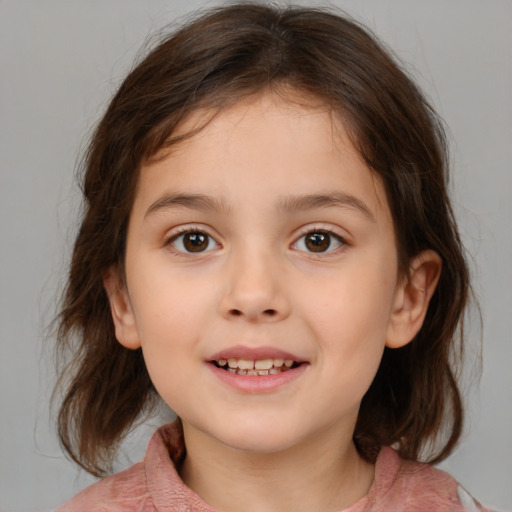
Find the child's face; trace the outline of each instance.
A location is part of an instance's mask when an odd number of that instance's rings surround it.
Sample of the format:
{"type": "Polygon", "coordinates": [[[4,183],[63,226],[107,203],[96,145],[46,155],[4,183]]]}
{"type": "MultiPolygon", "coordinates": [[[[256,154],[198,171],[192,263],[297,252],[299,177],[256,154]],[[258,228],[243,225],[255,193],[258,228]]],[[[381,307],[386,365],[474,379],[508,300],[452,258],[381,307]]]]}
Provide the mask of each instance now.
{"type": "MultiPolygon", "coordinates": [[[[270,94],[240,103],[220,114],[210,124],[163,159],[142,168],[128,231],[126,262],[127,293],[111,293],[118,340],[132,349],[141,345],[151,378],[162,399],[182,418],[186,431],[198,431],[213,441],[244,450],[270,452],[293,447],[329,431],[351,436],[361,399],[375,376],[385,344],[396,345],[394,319],[403,302],[403,281],[397,274],[397,256],[392,219],[381,180],[370,172],[347,137],[340,123],[323,110],[296,106],[270,94]],[[258,367],[274,366],[269,375],[240,375],[218,367],[226,360],[243,367],[239,360],[259,361],[258,367]],[[287,371],[283,359],[296,362],[287,371]]],[[[184,131],[200,119],[198,115],[187,122],[184,131]]]]}

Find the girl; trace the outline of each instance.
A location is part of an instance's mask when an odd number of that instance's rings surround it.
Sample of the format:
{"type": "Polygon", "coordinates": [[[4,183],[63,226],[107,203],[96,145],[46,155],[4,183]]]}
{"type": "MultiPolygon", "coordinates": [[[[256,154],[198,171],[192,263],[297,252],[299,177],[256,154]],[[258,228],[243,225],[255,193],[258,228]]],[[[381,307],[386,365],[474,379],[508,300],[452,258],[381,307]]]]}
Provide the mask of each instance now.
{"type": "Polygon", "coordinates": [[[462,320],[469,293],[468,272],[446,188],[447,160],[441,123],[414,84],[371,35],[354,22],[324,10],[243,4],[212,10],[164,40],[125,79],[96,130],[87,154],[83,186],[86,207],[74,250],[60,321],[59,348],[73,347],[73,359],[60,378],[67,386],[59,416],[59,435],[64,448],[77,463],[94,475],[105,476],[118,444],[136,420],[152,411],[159,397],[178,414],[178,420],[157,430],[150,443],[144,461],[83,491],[58,511],[281,511],[484,510],[450,476],[429,465],[445,458],[454,448],[461,434],[463,412],[453,364],[462,336],[462,320]]]}

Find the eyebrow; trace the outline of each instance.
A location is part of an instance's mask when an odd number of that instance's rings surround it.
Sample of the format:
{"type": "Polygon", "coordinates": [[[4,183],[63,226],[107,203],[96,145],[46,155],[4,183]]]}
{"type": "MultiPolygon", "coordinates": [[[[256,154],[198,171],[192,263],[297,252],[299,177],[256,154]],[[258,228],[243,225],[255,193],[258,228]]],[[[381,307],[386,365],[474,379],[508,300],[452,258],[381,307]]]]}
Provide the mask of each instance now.
{"type": "Polygon", "coordinates": [[[187,194],[180,193],[176,194],[165,194],[150,205],[144,216],[144,219],[162,210],[170,209],[178,207],[206,211],[213,211],[229,213],[229,208],[224,202],[210,196],[199,194],[187,194]]]}
{"type": "MultiPolygon", "coordinates": [[[[318,208],[333,207],[342,207],[351,209],[361,212],[372,221],[375,222],[375,217],[369,208],[360,200],[354,196],[343,192],[334,192],[336,193],[295,195],[283,196],[280,202],[280,210],[285,213],[291,213],[299,211],[305,211],[318,208]]],[[[180,208],[193,209],[203,211],[213,211],[221,213],[229,213],[231,208],[223,201],[207,195],[199,194],[192,194],[178,193],[176,194],[165,194],[149,206],[144,216],[145,219],[150,216],[160,211],[175,208],[180,208]]]]}
{"type": "Polygon", "coordinates": [[[335,193],[317,194],[294,196],[284,196],[281,208],[284,212],[304,211],[317,208],[334,207],[341,207],[355,210],[365,215],[370,221],[376,222],[375,218],[369,207],[363,201],[352,195],[342,192],[333,192],[335,193]]]}

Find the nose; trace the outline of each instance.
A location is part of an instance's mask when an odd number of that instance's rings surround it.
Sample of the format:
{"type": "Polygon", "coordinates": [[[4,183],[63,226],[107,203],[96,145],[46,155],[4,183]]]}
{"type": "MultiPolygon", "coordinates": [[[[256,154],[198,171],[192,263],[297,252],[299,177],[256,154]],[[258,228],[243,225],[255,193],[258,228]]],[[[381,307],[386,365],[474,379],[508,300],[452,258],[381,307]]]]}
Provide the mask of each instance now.
{"type": "Polygon", "coordinates": [[[258,254],[245,250],[243,254],[231,257],[228,266],[228,275],[223,296],[220,302],[221,315],[229,319],[241,318],[251,322],[273,322],[285,319],[290,313],[290,304],[284,289],[284,270],[270,253],[262,252],[258,254]]]}

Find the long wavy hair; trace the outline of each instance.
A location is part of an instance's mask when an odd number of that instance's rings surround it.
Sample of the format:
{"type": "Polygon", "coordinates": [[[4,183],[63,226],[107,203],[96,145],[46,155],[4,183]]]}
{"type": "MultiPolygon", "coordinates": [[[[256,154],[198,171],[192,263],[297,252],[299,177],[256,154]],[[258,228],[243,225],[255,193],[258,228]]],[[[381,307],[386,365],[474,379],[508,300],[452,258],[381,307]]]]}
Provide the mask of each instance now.
{"type": "Polygon", "coordinates": [[[372,460],[381,445],[395,445],[403,458],[439,461],[451,453],[461,434],[463,411],[456,376],[456,362],[462,346],[464,313],[470,292],[468,269],[447,191],[448,162],[443,125],[424,97],[396,60],[369,31],[342,14],[324,9],[245,3],[208,10],[161,40],[130,72],[111,101],[93,135],[81,166],[84,203],[80,229],[76,238],[58,322],[57,343],[60,365],[58,432],[62,445],[74,461],[97,477],[107,472],[120,441],[138,419],[149,413],[158,400],[140,350],[130,351],[116,341],[107,295],[103,286],[103,275],[113,265],[123,268],[128,221],[141,165],[160,151],[193,134],[176,136],[176,129],[192,112],[205,107],[218,112],[245,97],[272,87],[282,93],[289,89],[324,104],[341,119],[365,162],[383,181],[395,226],[400,273],[407,276],[409,260],[425,249],[435,250],[444,262],[440,279],[422,328],[413,341],[401,349],[385,349],[379,371],[362,402],[354,434],[356,446],[365,459],[372,460]]]}

